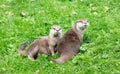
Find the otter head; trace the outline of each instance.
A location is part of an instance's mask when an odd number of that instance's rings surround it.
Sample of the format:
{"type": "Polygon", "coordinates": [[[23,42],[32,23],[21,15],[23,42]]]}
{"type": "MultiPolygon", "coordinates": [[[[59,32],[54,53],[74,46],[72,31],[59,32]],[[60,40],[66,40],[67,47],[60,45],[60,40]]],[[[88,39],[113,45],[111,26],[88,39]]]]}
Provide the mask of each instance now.
{"type": "Polygon", "coordinates": [[[57,25],[53,25],[52,27],[51,25],[50,31],[50,35],[54,37],[61,37],[62,35],[62,28],[61,27],[57,25]]]}
{"type": "Polygon", "coordinates": [[[80,19],[75,22],[75,26],[78,32],[79,31],[84,31],[84,29],[88,27],[89,24],[87,20],[85,19],[80,19]]]}

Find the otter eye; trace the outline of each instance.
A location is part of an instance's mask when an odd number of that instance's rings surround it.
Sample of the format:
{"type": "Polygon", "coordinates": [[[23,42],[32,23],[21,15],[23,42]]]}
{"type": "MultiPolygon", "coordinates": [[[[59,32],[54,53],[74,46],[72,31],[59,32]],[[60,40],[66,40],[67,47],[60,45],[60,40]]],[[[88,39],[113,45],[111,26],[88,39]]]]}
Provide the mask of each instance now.
{"type": "Polygon", "coordinates": [[[62,28],[58,29],[61,30],[61,29],[62,28]]]}
{"type": "Polygon", "coordinates": [[[56,30],[54,27],[53,30],[56,30]]]}
{"type": "Polygon", "coordinates": [[[87,24],[87,22],[83,23],[86,24],[87,24]]]}

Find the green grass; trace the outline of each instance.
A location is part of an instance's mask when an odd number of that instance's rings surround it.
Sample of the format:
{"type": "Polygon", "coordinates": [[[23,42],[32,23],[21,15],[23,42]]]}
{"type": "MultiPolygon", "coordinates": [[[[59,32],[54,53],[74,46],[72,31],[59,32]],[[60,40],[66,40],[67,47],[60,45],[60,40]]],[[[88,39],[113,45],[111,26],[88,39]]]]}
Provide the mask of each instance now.
{"type": "Polygon", "coordinates": [[[84,1],[78,0],[0,0],[0,74],[34,74],[35,72],[39,74],[120,74],[120,1],[118,0],[82,0],[84,1]],[[30,40],[33,40],[42,36],[45,36],[49,34],[49,29],[51,25],[57,24],[63,27],[63,34],[71,27],[72,23],[78,19],[80,18],[87,18],[90,23],[90,24],[89,28],[85,31],[84,37],[84,41],[81,47],[81,52],[76,56],[72,59],[66,63],[62,64],[64,65],[59,65],[54,63],[50,63],[50,60],[59,56],[56,52],[55,56],[49,57],[47,57],[44,55],[39,56],[36,61],[32,62],[26,57],[21,56],[16,52],[17,48],[20,44],[30,40]],[[21,16],[21,12],[24,12],[26,15],[23,17],[21,16]]]}

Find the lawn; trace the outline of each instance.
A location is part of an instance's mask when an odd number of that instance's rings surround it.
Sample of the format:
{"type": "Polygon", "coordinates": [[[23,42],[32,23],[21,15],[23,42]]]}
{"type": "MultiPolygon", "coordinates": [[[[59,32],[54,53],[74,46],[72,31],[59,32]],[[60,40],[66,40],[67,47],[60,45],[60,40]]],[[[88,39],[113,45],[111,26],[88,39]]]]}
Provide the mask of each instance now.
{"type": "Polygon", "coordinates": [[[120,0],[0,0],[0,74],[120,74],[120,0]],[[61,65],[59,65],[55,63],[50,62],[50,59],[51,60],[58,57],[58,56],[57,52],[54,56],[51,56],[47,57],[46,55],[42,55],[38,57],[35,61],[31,61],[26,57],[21,56],[17,53],[17,49],[19,45],[27,41],[34,40],[42,36],[45,36],[49,34],[49,27],[55,24],[62,26],[63,30],[63,35],[70,27],[71,29],[72,23],[73,23],[80,18],[85,18],[89,20],[90,25],[86,30],[84,34],[84,41],[80,48],[80,53],[74,57],[74,58],[67,62],[61,65]]]}

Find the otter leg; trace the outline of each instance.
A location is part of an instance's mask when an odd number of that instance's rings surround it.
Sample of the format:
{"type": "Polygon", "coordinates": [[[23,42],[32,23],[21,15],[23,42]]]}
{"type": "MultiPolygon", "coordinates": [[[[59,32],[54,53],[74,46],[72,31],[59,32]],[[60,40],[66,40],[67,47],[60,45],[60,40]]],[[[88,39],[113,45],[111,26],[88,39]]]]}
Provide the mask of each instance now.
{"type": "Polygon", "coordinates": [[[33,51],[29,51],[28,58],[32,61],[33,61],[37,58],[38,54],[39,51],[37,50],[39,50],[37,45],[36,47],[31,50],[33,51]]]}
{"type": "Polygon", "coordinates": [[[28,55],[28,59],[30,59],[32,61],[36,60],[34,58],[34,57],[28,55]]]}
{"type": "Polygon", "coordinates": [[[54,53],[54,47],[53,46],[49,46],[50,51],[53,57],[54,53]]]}
{"type": "Polygon", "coordinates": [[[72,56],[64,55],[62,57],[61,55],[58,59],[54,59],[51,61],[58,63],[58,64],[62,64],[67,61],[71,58],[72,58],[72,56]]]}

